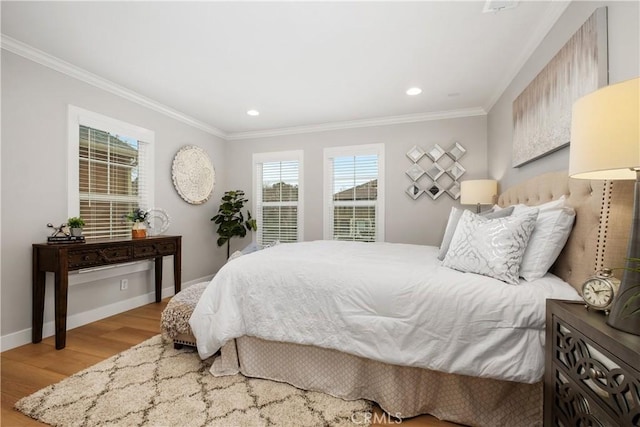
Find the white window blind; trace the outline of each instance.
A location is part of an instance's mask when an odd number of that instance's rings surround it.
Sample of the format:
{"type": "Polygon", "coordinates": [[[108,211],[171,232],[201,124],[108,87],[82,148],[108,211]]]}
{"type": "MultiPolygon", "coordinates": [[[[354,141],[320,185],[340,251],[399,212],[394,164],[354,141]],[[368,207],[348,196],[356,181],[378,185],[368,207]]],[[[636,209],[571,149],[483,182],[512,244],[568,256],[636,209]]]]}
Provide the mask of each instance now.
{"type": "Polygon", "coordinates": [[[262,246],[278,241],[284,243],[302,241],[302,189],[301,180],[302,158],[301,152],[254,154],[254,163],[256,183],[255,191],[256,199],[256,219],[258,227],[256,235],[257,243],[262,246]],[[275,160],[281,155],[284,160],[275,160]]]}
{"type": "Polygon", "coordinates": [[[122,217],[136,208],[149,209],[153,204],[153,132],[74,107],[70,107],[70,148],[69,157],[71,167],[69,171],[69,216],[81,216],[86,222],[83,233],[87,239],[131,237],[131,225],[122,217]]]}
{"type": "Polygon", "coordinates": [[[383,152],[383,146],[377,144],[373,146],[357,147],[343,147],[325,150],[325,179],[328,189],[326,197],[325,226],[325,239],[371,242],[384,240],[384,204],[383,193],[381,184],[384,178],[382,174],[383,152]]]}

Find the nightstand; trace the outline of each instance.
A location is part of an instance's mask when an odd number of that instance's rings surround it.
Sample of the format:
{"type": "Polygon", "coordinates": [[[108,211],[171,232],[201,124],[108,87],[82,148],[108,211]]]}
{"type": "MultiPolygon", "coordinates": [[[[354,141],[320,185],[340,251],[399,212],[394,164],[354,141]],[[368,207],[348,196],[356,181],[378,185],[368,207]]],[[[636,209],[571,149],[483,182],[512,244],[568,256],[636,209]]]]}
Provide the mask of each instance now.
{"type": "Polygon", "coordinates": [[[544,426],[640,426],[640,337],[617,330],[606,325],[606,316],[600,312],[588,311],[583,303],[553,300],[547,300],[546,313],[546,357],[544,387],[544,426]]]}

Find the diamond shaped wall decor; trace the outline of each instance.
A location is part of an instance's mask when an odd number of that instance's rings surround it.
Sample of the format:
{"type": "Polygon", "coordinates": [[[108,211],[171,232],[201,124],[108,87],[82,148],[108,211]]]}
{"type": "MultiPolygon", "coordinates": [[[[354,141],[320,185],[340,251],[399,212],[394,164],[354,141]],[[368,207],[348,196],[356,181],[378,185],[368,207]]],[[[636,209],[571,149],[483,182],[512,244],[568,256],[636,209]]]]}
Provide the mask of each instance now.
{"type": "Polygon", "coordinates": [[[466,170],[459,161],[466,153],[467,150],[456,140],[446,152],[439,144],[434,144],[432,148],[426,151],[417,145],[411,148],[406,154],[409,159],[414,163],[405,171],[413,182],[405,191],[412,199],[417,200],[422,193],[426,194],[434,200],[444,193],[447,193],[452,199],[457,200],[460,196],[460,184],[458,181],[466,172],[466,170]],[[425,173],[430,179],[431,184],[424,186],[418,184],[417,182],[425,173]],[[423,159],[428,157],[430,165],[424,165],[425,161],[423,159]],[[423,165],[418,163],[423,160],[423,165]]]}
{"type": "Polygon", "coordinates": [[[459,144],[459,142],[455,142],[449,149],[447,153],[453,160],[457,161],[463,157],[466,153],[466,149],[459,144]]]}
{"type": "Polygon", "coordinates": [[[419,165],[414,163],[414,164],[407,169],[406,173],[413,181],[417,181],[425,172],[424,171],[419,165]]]}
{"type": "Polygon", "coordinates": [[[413,148],[409,150],[406,154],[408,158],[412,160],[416,164],[425,154],[424,150],[418,146],[414,146],[413,148]]]}
{"type": "Polygon", "coordinates": [[[418,185],[416,183],[412,183],[406,190],[406,192],[412,199],[416,200],[424,191],[425,190],[420,189],[418,185]]]}
{"type": "Polygon", "coordinates": [[[437,162],[445,153],[444,149],[437,144],[435,144],[433,148],[426,153],[427,155],[432,161],[437,162]]]}
{"type": "Polygon", "coordinates": [[[436,182],[432,182],[434,183],[426,189],[425,192],[428,195],[433,199],[437,199],[440,195],[444,193],[444,189],[436,182]]]}

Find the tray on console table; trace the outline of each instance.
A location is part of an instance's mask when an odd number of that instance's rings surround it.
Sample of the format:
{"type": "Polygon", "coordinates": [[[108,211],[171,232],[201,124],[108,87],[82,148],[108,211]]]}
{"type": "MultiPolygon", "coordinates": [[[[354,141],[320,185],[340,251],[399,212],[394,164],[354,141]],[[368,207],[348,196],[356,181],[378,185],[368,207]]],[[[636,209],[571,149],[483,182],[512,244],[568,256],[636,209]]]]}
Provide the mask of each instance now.
{"type": "Polygon", "coordinates": [[[174,262],[174,289],[177,294],[181,287],[181,236],[170,236],[160,235],[139,239],[102,239],[73,244],[63,243],[51,243],[33,244],[32,279],[33,284],[32,342],[36,343],[42,340],[43,317],[45,290],[45,272],[53,272],[55,279],[55,331],[56,349],[64,348],[66,343],[66,324],[68,281],[68,272],[82,269],[149,259],[155,259],[155,300],[160,303],[162,287],[162,257],[172,255],[174,262]]]}
{"type": "Polygon", "coordinates": [[[546,357],[544,393],[545,397],[544,408],[545,426],[640,426],[640,337],[612,328],[606,324],[606,316],[602,313],[587,310],[583,303],[553,300],[548,300],[546,315],[546,357]]]}

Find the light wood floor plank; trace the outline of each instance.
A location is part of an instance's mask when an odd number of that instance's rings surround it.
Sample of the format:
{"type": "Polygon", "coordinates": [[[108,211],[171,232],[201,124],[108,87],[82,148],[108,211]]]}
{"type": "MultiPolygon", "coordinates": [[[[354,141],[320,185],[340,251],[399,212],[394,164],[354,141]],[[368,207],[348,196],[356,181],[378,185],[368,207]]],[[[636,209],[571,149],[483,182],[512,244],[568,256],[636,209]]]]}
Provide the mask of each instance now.
{"type": "MultiPolygon", "coordinates": [[[[13,409],[13,405],[21,398],[97,363],[160,333],[160,316],[169,299],[165,299],[159,304],[153,303],[68,331],[66,346],[64,350],[55,350],[54,337],[48,337],[38,344],[30,344],[0,353],[0,376],[1,404],[0,425],[20,427],[42,426],[44,425],[25,416],[13,409]]],[[[430,416],[422,416],[404,421],[399,425],[417,427],[449,427],[457,424],[440,421],[430,416]]],[[[396,421],[383,417],[381,409],[377,408],[378,418],[373,419],[381,422],[373,426],[398,425],[396,421]]]]}

